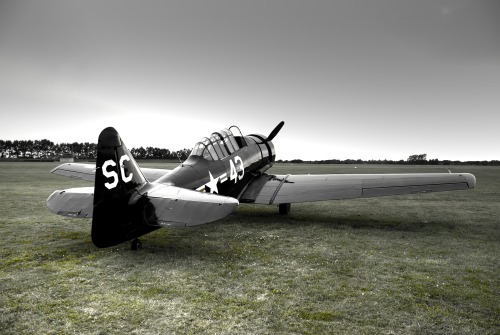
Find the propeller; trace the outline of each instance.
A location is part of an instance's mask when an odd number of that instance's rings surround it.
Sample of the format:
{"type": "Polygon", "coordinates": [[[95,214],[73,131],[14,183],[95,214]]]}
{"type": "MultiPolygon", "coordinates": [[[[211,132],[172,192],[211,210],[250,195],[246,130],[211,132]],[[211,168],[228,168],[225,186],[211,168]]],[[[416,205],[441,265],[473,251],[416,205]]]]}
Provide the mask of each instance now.
{"type": "Polygon", "coordinates": [[[279,132],[283,126],[285,122],[283,121],[281,121],[272,131],[268,136],[266,140],[267,141],[272,141],[274,138],[279,132]]]}

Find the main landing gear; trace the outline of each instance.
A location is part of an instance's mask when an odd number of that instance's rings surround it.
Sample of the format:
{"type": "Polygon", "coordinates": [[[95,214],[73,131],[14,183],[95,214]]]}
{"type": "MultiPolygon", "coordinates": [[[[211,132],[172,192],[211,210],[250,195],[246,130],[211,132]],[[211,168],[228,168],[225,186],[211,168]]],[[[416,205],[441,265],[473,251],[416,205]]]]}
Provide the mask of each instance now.
{"type": "Polygon", "coordinates": [[[131,250],[138,250],[142,249],[142,243],[139,239],[135,238],[137,239],[132,240],[131,245],[131,250]]]}
{"type": "Polygon", "coordinates": [[[286,215],[290,213],[291,208],[291,204],[290,203],[286,203],[284,204],[279,204],[279,213],[282,215],[286,215]]]}

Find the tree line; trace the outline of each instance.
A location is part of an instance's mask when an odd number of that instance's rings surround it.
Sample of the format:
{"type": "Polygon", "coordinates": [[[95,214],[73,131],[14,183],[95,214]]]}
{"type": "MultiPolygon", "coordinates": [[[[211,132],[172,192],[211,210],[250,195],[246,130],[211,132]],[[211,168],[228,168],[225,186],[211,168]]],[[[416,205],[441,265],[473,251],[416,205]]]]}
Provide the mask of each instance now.
{"type": "MultiPolygon", "coordinates": [[[[72,143],[60,143],[58,144],[46,139],[40,140],[0,140],[0,158],[48,159],[56,159],[69,154],[78,159],[96,159],[96,144],[87,142],[83,143],[74,142],[72,143]]],[[[410,155],[406,160],[372,160],[350,159],[341,160],[337,159],[306,161],[300,159],[288,160],[279,160],[276,162],[289,163],[337,164],[398,164],[423,165],[500,165],[500,160],[484,161],[457,161],[433,159],[427,159],[427,154],[410,155]]],[[[137,159],[147,159],[184,160],[190,155],[191,149],[184,149],[173,151],[164,148],[150,147],[142,147],[130,149],[133,156],[137,159]]]]}
{"type": "Polygon", "coordinates": [[[416,155],[411,155],[405,160],[373,160],[351,159],[340,160],[340,159],[319,160],[311,161],[304,161],[300,159],[288,160],[279,160],[276,162],[287,163],[299,163],[322,164],[388,164],[411,165],[470,165],[493,166],[500,166],[500,160],[482,161],[465,161],[451,160],[427,159],[427,154],[414,154],[416,155]]]}
{"type": "MultiPolygon", "coordinates": [[[[57,159],[65,155],[71,155],[75,158],[80,159],[94,159],[97,157],[96,144],[87,142],[83,143],[74,142],[72,143],[55,143],[46,139],[41,140],[0,140],[0,158],[13,158],[36,159],[57,159]]],[[[136,159],[178,159],[185,160],[190,153],[191,149],[184,149],[175,151],[171,151],[167,149],[154,147],[140,147],[129,150],[136,159]]]]}

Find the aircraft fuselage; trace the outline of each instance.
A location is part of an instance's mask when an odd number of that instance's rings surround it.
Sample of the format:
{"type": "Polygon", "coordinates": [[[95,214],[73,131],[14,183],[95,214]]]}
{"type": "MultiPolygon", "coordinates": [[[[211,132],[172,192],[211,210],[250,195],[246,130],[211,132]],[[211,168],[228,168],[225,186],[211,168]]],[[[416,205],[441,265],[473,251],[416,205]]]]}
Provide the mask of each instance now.
{"type": "Polygon", "coordinates": [[[266,138],[260,135],[251,135],[244,138],[246,145],[220,159],[207,159],[201,155],[190,155],[187,160],[169,173],[156,181],[165,184],[171,184],[180,187],[224,195],[233,197],[238,199],[250,181],[271,167],[275,159],[274,147],[272,143],[265,140],[266,138]]]}

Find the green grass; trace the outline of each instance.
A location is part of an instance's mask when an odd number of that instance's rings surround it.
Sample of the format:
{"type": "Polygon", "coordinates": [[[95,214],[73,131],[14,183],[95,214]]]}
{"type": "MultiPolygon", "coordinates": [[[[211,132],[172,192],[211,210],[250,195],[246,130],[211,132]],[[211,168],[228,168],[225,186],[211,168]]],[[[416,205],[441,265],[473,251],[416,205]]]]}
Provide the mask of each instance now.
{"type": "MultiPolygon", "coordinates": [[[[52,175],[48,172],[57,163],[1,163],[0,168],[0,233],[4,241],[0,253],[0,333],[5,334],[161,334],[249,334],[500,334],[500,167],[452,167],[453,172],[473,172],[479,180],[476,189],[469,191],[310,203],[293,205],[290,216],[280,216],[276,207],[241,205],[234,214],[219,222],[187,229],[162,229],[141,238],[145,249],[133,252],[128,242],[109,249],[98,249],[90,242],[90,220],[57,217],[46,208],[45,200],[52,190],[89,185],[82,182],[52,175]]],[[[446,172],[446,168],[362,165],[299,165],[281,164],[273,168],[274,173],[351,173],[446,172]]],[[[173,166],[156,163],[143,165],[169,168],[173,166]]]]}

